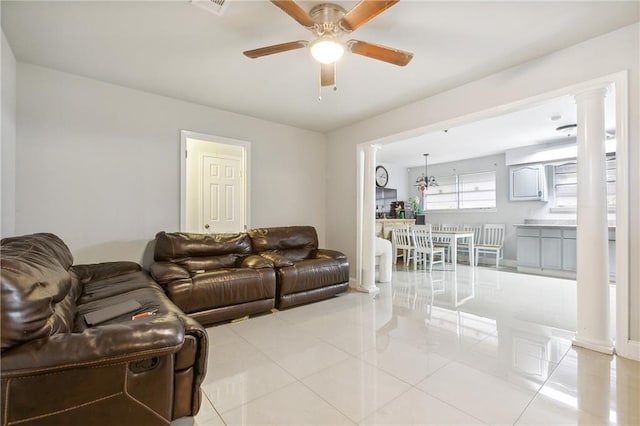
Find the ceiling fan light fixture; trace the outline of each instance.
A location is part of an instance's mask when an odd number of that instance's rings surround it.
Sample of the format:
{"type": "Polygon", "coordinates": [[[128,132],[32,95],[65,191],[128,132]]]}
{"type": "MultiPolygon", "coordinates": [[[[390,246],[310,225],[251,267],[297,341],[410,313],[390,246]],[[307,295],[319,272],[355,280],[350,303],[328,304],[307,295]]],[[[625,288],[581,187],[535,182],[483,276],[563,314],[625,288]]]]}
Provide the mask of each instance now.
{"type": "Polygon", "coordinates": [[[315,60],[323,64],[331,64],[336,62],[344,55],[344,45],[334,38],[332,37],[321,37],[313,42],[310,48],[311,54],[315,60]]]}

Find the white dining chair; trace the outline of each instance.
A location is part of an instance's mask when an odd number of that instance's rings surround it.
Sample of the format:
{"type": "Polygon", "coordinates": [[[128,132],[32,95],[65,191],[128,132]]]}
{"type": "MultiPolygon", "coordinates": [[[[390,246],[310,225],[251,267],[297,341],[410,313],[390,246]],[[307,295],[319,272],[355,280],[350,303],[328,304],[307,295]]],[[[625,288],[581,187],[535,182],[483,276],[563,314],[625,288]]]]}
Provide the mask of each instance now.
{"type": "MultiPolygon", "coordinates": [[[[442,238],[434,237],[434,243],[436,247],[441,247],[445,250],[446,254],[446,258],[449,262],[451,259],[451,247],[452,243],[450,238],[442,238]]],[[[458,231],[458,225],[448,224],[438,224],[437,231],[449,232],[458,231]]]]}
{"type": "Polygon", "coordinates": [[[392,239],[394,252],[393,259],[393,263],[397,265],[397,258],[401,256],[405,265],[408,266],[410,262],[414,255],[413,250],[410,233],[407,227],[399,227],[392,230],[392,239]]]}
{"type": "Polygon", "coordinates": [[[429,272],[432,272],[433,264],[440,263],[444,265],[444,248],[440,247],[434,247],[432,235],[431,225],[412,226],[412,238],[414,246],[414,270],[417,270],[417,262],[422,262],[426,266],[427,258],[429,262],[429,272]],[[439,256],[439,260],[435,260],[437,256],[439,256]]]}
{"type": "MultiPolygon", "coordinates": [[[[473,236],[474,246],[481,242],[482,230],[482,224],[465,224],[460,226],[460,230],[469,232],[473,232],[473,236]]],[[[467,256],[470,256],[469,247],[470,249],[470,242],[464,241],[457,244],[458,254],[466,253],[467,256]]]]}
{"type": "Polygon", "coordinates": [[[496,259],[496,268],[499,267],[499,262],[503,257],[503,248],[506,226],[503,224],[485,224],[483,227],[482,235],[480,243],[475,245],[475,264],[478,265],[478,259],[480,254],[487,255],[495,255],[496,259]]]}

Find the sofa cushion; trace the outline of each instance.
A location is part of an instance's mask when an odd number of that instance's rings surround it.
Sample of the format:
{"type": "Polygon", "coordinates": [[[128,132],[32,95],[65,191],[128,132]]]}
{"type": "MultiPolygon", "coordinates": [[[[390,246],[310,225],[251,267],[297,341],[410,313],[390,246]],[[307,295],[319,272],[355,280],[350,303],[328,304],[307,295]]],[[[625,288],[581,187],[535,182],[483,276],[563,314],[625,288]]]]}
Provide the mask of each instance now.
{"type": "Polygon", "coordinates": [[[5,238],[0,243],[2,252],[1,279],[1,350],[3,351],[21,343],[59,333],[67,333],[72,330],[75,313],[75,303],[81,292],[82,288],[76,276],[68,271],[73,261],[72,255],[64,242],[55,235],[42,233],[25,237],[5,238]]]}
{"type": "Polygon", "coordinates": [[[241,269],[223,269],[194,275],[190,281],[183,280],[167,284],[166,290],[172,301],[188,314],[200,311],[213,309],[225,306],[265,299],[275,298],[275,273],[273,269],[256,269],[243,268],[241,269]]]}
{"type": "Polygon", "coordinates": [[[310,259],[295,263],[294,265],[280,268],[278,272],[279,295],[283,295],[311,290],[335,284],[343,283],[349,281],[349,264],[345,261],[338,261],[330,259],[310,259]]]}
{"type": "Polygon", "coordinates": [[[309,258],[312,252],[318,248],[318,240],[315,228],[311,226],[292,226],[288,227],[258,228],[248,231],[253,249],[255,253],[271,252],[279,254],[285,257],[291,262],[297,262],[309,258]]]}
{"type": "Polygon", "coordinates": [[[251,254],[251,241],[245,233],[225,234],[195,234],[178,232],[174,233],[169,233],[162,231],[156,235],[154,254],[155,261],[167,261],[181,266],[191,274],[217,269],[238,267],[245,257],[251,254]]]}

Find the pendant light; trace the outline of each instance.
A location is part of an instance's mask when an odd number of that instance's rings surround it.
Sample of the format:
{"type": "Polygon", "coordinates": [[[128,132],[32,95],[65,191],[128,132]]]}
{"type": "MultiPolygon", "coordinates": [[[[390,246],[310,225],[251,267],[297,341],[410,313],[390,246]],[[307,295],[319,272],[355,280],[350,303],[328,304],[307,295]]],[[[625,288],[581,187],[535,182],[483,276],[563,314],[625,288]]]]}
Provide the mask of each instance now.
{"type": "Polygon", "coordinates": [[[428,176],[428,167],[427,162],[429,154],[427,153],[423,154],[425,159],[425,168],[424,172],[416,181],[416,186],[420,192],[426,191],[429,186],[438,186],[435,176],[428,176]]]}

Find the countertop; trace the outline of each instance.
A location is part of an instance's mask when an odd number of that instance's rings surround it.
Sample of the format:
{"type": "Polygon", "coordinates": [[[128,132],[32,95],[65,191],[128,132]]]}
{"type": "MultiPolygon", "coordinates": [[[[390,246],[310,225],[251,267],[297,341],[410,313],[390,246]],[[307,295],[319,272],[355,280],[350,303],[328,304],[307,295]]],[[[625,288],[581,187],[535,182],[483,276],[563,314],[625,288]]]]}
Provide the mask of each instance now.
{"type": "MultiPolygon", "coordinates": [[[[575,224],[564,224],[544,223],[527,223],[523,224],[514,224],[513,227],[536,228],[563,228],[574,229],[578,226],[575,224]]],[[[617,227],[614,225],[609,225],[608,228],[610,229],[614,229],[617,227]]]]}

